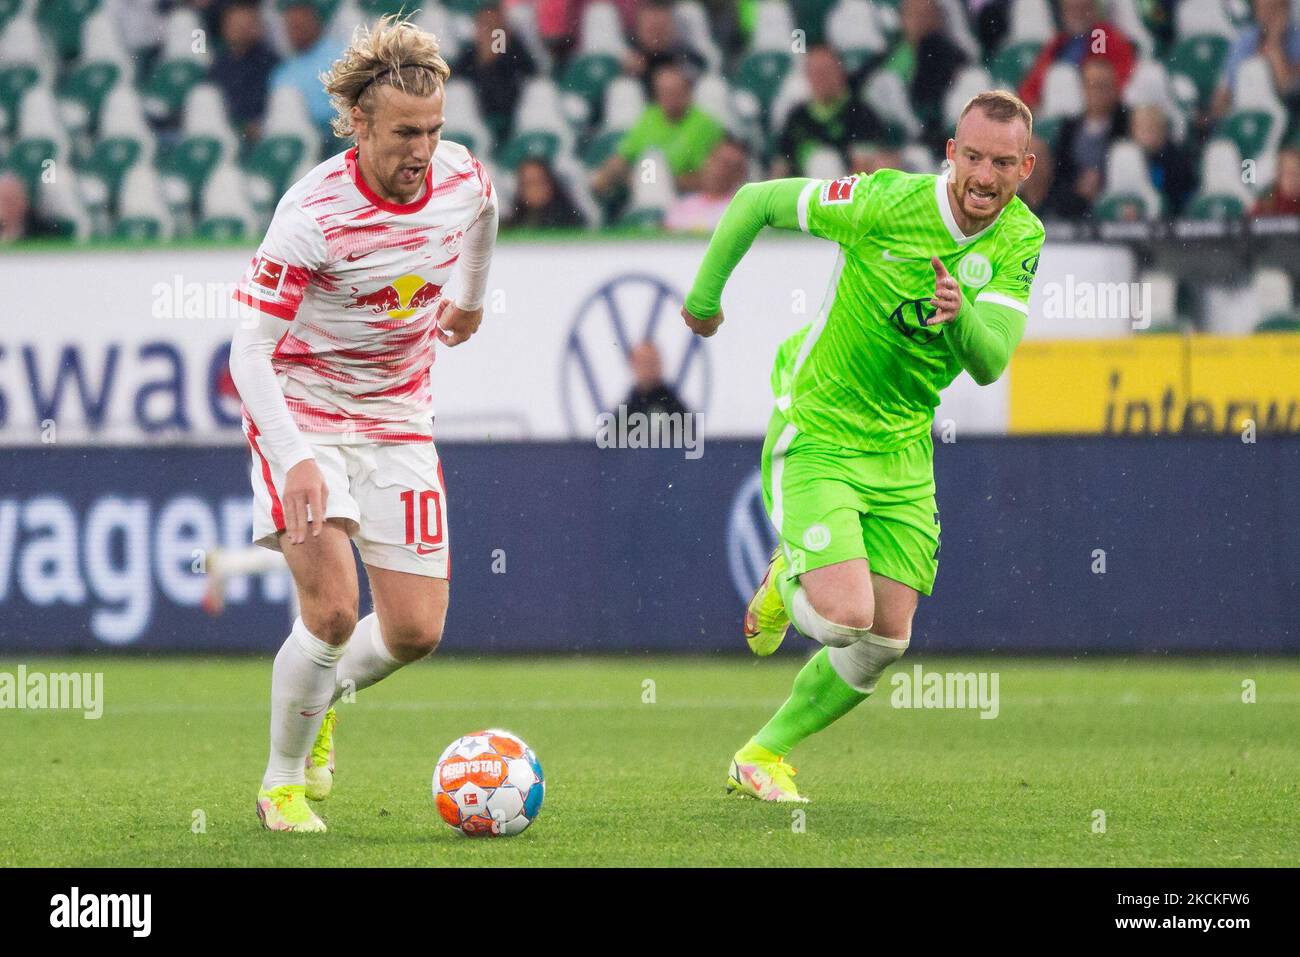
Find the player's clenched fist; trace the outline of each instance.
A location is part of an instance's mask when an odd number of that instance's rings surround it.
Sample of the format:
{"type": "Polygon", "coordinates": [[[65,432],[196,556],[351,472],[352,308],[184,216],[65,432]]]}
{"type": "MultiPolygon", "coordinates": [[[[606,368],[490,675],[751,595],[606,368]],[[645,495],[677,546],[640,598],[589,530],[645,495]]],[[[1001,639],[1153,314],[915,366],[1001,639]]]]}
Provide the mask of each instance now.
{"type": "Polygon", "coordinates": [[[935,274],[935,293],[929,304],[935,307],[936,313],[925,322],[926,325],[935,325],[949,322],[956,318],[962,304],[961,290],[956,280],[951,277],[938,257],[932,257],[931,264],[935,274]]]}
{"type": "Polygon", "coordinates": [[[449,300],[443,300],[435,319],[435,331],[438,338],[447,346],[455,346],[464,342],[477,331],[482,320],[483,312],[482,307],[472,310],[464,310],[449,300]]]}
{"type": "Polygon", "coordinates": [[[308,528],[313,536],[318,536],[323,526],[328,493],[328,488],[322,473],[314,459],[306,459],[293,466],[287,473],[282,499],[286,531],[292,544],[301,545],[306,541],[308,528]]]}
{"type": "Polygon", "coordinates": [[[696,318],[684,306],[681,311],[681,315],[688,327],[694,333],[703,337],[709,337],[713,335],[724,320],[723,312],[719,311],[715,316],[704,319],[696,318]]]}

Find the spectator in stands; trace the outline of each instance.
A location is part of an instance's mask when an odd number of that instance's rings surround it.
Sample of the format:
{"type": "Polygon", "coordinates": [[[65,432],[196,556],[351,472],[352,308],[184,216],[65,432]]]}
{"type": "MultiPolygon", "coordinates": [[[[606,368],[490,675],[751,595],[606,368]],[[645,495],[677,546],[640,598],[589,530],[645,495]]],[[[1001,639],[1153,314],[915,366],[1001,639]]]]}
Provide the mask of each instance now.
{"type": "Polygon", "coordinates": [[[1132,44],[1119,28],[1103,19],[1096,0],[1060,0],[1060,18],[1061,29],[1043,49],[1021,85],[1019,96],[1033,109],[1041,102],[1046,75],[1052,65],[1058,62],[1071,63],[1079,66],[1097,59],[1104,60],[1112,66],[1118,89],[1121,93],[1136,66],[1136,53],[1132,44]]]}
{"type": "MultiPolygon", "coordinates": [[[[536,0],[536,10],[538,29],[543,41],[558,63],[563,64],[579,41],[579,31],[583,9],[595,0],[536,0]]],[[[629,32],[633,29],[635,13],[639,0],[610,0],[619,11],[624,32],[629,32]]]]}
{"type": "Polygon", "coordinates": [[[584,220],[574,203],[547,163],[539,159],[526,159],[520,163],[516,173],[516,191],[513,209],[504,225],[509,228],[551,229],[564,228],[579,228],[585,226],[584,220]]]}
{"type": "Polygon", "coordinates": [[[779,136],[771,171],[773,179],[804,174],[804,162],[808,153],[818,147],[833,149],[839,153],[847,168],[853,168],[852,145],[879,141],[884,133],[883,124],[873,112],[850,93],[841,59],[831,47],[823,45],[809,48],[803,64],[812,97],[791,111],[779,136]]]}
{"type": "MultiPolygon", "coordinates": [[[[111,12],[124,46],[140,76],[147,77],[152,73],[164,44],[167,16],[172,4],[166,0],[117,0],[106,5],[111,12]]],[[[200,16],[204,16],[206,5],[203,1],[192,4],[200,16]]],[[[216,24],[215,16],[208,24],[209,33],[215,35],[219,32],[213,29],[216,24]]]]}
{"type": "Polygon", "coordinates": [[[1087,214],[1088,203],[1076,197],[1065,181],[1057,175],[1056,151],[1044,140],[1035,135],[1031,138],[1029,149],[1036,157],[1033,175],[1021,183],[1018,196],[1041,219],[1060,219],[1077,218],[1087,214]]]}
{"type": "Polygon", "coordinates": [[[615,153],[592,175],[591,186],[596,193],[606,193],[619,183],[625,183],[633,163],[647,149],[657,148],[664,152],[678,192],[687,192],[698,188],[700,169],[724,133],[720,123],[693,103],[691,83],[682,68],[674,64],[661,64],[652,74],[654,100],[620,142],[615,153]]]}
{"type": "MultiPolygon", "coordinates": [[[[498,145],[508,140],[513,130],[514,114],[526,80],[537,73],[537,66],[521,40],[511,34],[499,3],[487,2],[475,12],[475,36],[473,48],[465,52],[453,66],[453,75],[467,79],[473,84],[479,109],[492,132],[498,145]]],[[[484,144],[478,148],[485,151],[489,144],[484,144]]]]}
{"type": "Polygon", "coordinates": [[[652,93],[650,77],[657,66],[666,63],[684,65],[697,72],[702,72],[708,67],[703,58],[680,37],[674,15],[672,0],[643,0],[636,12],[635,26],[623,64],[624,72],[643,81],[648,96],[652,93]]]}
{"type": "Polygon", "coordinates": [[[996,53],[1001,46],[1009,28],[1011,0],[964,0],[964,5],[977,39],[984,54],[989,57],[996,53]]]}
{"type": "Polygon", "coordinates": [[[12,242],[23,238],[27,231],[30,206],[25,185],[19,177],[11,173],[0,171],[0,242],[12,242]]]}
{"type": "Polygon", "coordinates": [[[1191,159],[1183,148],[1169,139],[1169,118],[1159,105],[1149,104],[1134,108],[1130,119],[1129,136],[1142,149],[1152,182],[1164,199],[1165,214],[1173,216],[1179,215],[1187,201],[1196,190],[1198,178],[1191,159]]]}
{"type": "Polygon", "coordinates": [[[935,153],[941,152],[950,133],[943,116],[943,100],[957,72],[965,64],[966,56],[946,34],[943,9],[936,0],[903,0],[899,8],[901,36],[883,66],[898,74],[908,89],[911,106],[923,125],[922,140],[935,153]]]}
{"type": "Polygon", "coordinates": [[[661,355],[653,342],[646,340],[633,347],[630,352],[628,358],[633,377],[633,385],[624,403],[629,415],[636,413],[647,415],[658,413],[686,413],[687,409],[673,388],[663,379],[661,355]]]}
{"type": "Polygon", "coordinates": [[[294,54],[280,64],[271,75],[271,89],[288,86],[298,89],[306,102],[310,118],[319,126],[327,142],[331,135],[330,122],[335,114],[329,98],[319,78],[343,52],[342,45],[325,33],[322,19],[317,7],[309,0],[290,0],[282,14],[285,37],[294,54]]]}
{"type": "Polygon", "coordinates": [[[254,141],[260,138],[260,123],[265,111],[270,76],[280,60],[264,37],[264,26],[257,0],[232,0],[222,8],[220,22],[222,46],[210,69],[210,79],[221,89],[230,120],[243,139],[254,141]]]}
{"type": "Polygon", "coordinates": [[[1272,188],[1266,196],[1257,202],[1250,215],[1256,217],[1287,215],[1300,215],[1300,146],[1289,146],[1279,149],[1277,163],[1277,178],[1272,188]]]}
{"type": "Polygon", "coordinates": [[[667,230],[680,232],[712,233],[727,206],[738,190],[748,180],[749,158],[747,149],[741,141],[727,137],[715,147],[702,171],[699,191],[680,196],[667,210],[664,225],[667,230]]]}
{"type": "Polygon", "coordinates": [[[1253,0],[1254,22],[1242,30],[1227,57],[1220,85],[1216,91],[1211,113],[1216,118],[1225,115],[1231,108],[1238,70],[1245,61],[1254,56],[1262,56],[1269,65],[1275,90],[1294,112],[1300,99],[1300,25],[1292,23],[1288,0],[1253,0]]]}
{"type": "Polygon", "coordinates": [[[1113,141],[1126,135],[1129,124],[1127,112],[1121,104],[1115,69],[1109,60],[1101,58],[1086,60],[1082,68],[1084,115],[1063,121],[1057,137],[1057,176],[1070,190],[1065,205],[1072,215],[1085,215],[1102,191],[1107,158],[1113,141]]]}

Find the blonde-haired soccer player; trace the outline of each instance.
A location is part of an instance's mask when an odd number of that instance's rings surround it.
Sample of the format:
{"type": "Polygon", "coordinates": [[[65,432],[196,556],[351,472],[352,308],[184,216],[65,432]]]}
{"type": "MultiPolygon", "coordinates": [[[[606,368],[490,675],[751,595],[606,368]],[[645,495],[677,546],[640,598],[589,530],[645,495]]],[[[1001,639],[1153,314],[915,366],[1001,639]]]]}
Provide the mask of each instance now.
{"type": "Polygon", "coordinates": [[[478,330],[498,219],[496,196],[482,165],[463,146],[442,140],[445,83],[450,72],[435,38],[402,18],[384,17],[371,29],[359,28],[346,52],[322,78],[336,108],[335,133],[355,145],[322,163],[286,192],[235,296],[246,308],[232,347],[230,368],[243,402],[255,497],[254,540],[283,553],[294,578],[302,611],[273,663],[269,759],[257,798],[258,817],[271,830],[322,831],[326,826],[306,802],[328,798],[333,782],[334,703],[347,691],[364,689],[435,650],[448,606],[448,505],[433,436],[430,373],[437,343],[459,346],[478,330]],[[376,612],[358,621],[359,586],[351,547],[354,543],[366,568],[376,612]]]}
{"type": "Polygon", "coordinates": [[[1023,333],[1044,231],[1041,223],[1015,194],[1036,163],[1029,149],[1033,115],[1010,93],[990,90],[968,102],[947,145],[948,171],[937,175],[886,170],[829,181],[789,179],[745,185],[732,201],[715,232],[682,313],[690,329],[709,337],[724,320],[719,301],[727,278],[763,226],[808,232],[841,247],[828,294],[816,319],[779,347],[772,375],[776,403],[762,457],[763,500],[781,541],[744,618],[745,637],[756,655],[776,651],[790,624],[823,646],[797,676],[788,701],[733,758],[726,786],[734,792],[774,801],[802,801],[785,758],[792,748],[852,710],[873,692],[883,671],[907,651],[919,594],[930,595],[937,570],[940,532],[930,430],[940,391],[964,370],[982,386],[1000,377],[1023,333]]]}

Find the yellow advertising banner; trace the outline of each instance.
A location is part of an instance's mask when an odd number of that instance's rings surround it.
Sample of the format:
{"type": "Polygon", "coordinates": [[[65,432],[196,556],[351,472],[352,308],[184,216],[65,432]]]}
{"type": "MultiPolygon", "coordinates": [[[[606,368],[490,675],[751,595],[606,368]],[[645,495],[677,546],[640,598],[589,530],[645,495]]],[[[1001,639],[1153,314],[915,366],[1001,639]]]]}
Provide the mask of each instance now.
{"type": "Polygon", "coordinates": [[[1166,335],[1142,335],[1120,340],[1023,341],[1013,356],[1009,372],[1009,433],[1014,434],[1061,433],[1123,435],[1300,433],[1300,333],[1280,333],[1235,337],[1166,335]]]}

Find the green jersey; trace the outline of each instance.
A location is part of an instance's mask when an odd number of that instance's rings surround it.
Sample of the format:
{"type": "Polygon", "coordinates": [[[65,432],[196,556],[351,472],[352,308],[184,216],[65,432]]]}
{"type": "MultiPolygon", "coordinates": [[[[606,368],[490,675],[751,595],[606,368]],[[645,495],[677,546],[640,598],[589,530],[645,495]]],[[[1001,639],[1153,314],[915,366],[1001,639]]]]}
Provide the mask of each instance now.
{"type": "Polygon", "coordinates": [[[840,244],[828,294],[814,322],[781,345],[771,378],[779,409],[799,430],[839,446],[870,452],[891,452],[907,446],[929,431],[940,394],[965,367],[981,385],[998,378],[1023,333],[1030,290],[1044,236],[1041,222],[1015,197],[991,225],[968,237],[959,230],[951,209],[946,177],[882,170],[832,181],[788,180],[746,186],[755,190],[719,226],[686,305],[691,314],[704,318],[718,313],[722,284],[763,223],[799,229],[840,244]],[[961,286],[963,305],[956,319],[944,325],[926,325],[936,282],[931,257],[936,255],[961,286]]]}

